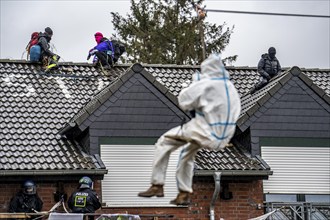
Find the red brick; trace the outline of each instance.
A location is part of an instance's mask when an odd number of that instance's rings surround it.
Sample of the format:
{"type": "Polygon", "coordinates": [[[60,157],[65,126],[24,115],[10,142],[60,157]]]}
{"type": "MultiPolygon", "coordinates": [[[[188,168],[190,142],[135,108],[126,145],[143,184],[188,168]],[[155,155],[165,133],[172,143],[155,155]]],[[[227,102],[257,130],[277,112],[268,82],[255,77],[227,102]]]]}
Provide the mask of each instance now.
{"type": "MultiPolygon", "coordinates": [[[[137,207],[103,208],[96,213],[118,213],[141,214],[169,214],[175,216],[170,219],[191,220],[209,220],[209,208],[214,189],[214,182],[212,178],[205,177],[194,181],[192,199],[192,204],[187,208],[169,208],[155,207],[151,208],[147,207],[137,207]]],[[[233,194],[233,199],[229,200],[222,200],[219,196],[216,202],[215,213],[215,219],[223,218],[226,220],[240,220],[255,217],[263,214],[263,210],[257,210],[249,204],[250,202],[259,203],[263,203],[262,180],[258,181],[228,181],[229,189],[233,194]]],[[[55,203],[53,193],[56,191],[57,183],[38,183],[38,193],[44,202],[44,211],[49,210],[55,203]]],[[[0,212],[6,212],[10,199],[20,188],[20,183],[2,183],[0,186],[1,191],[0,194],[0,204],[4,204],[0,208],[0,212]]],[[[64,185],[64,189],[68,196],[77,188],[77,182],[66,182],[64,185]]],[[[94,188],[99,195],[101,195],[101,181],[95,181],[94,188]]],[[[164,220],[167,218],[158,218],[158,220],[164,220]]]]}

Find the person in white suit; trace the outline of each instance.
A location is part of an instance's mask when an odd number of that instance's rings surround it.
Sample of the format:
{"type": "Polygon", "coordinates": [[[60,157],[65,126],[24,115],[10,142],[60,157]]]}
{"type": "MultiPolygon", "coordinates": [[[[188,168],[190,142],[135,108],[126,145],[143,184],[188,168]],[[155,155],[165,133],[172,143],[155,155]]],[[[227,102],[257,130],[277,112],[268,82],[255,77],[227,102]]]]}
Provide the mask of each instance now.
{"type": "Polygon", "coordinates": [[[179,193],[175,199],[170,201],[171,204],[180,205],[186,205],[190,203],[190,193],[192,193],[192,183],[194,162],[195,156],[200,148],[206,148],[214,150],[219,150],[225,147],[235,133],[236,122],[240,114],[241,109],[240,98],[238,92],[229,78],[229,74],[224,67],[220,55],[213,54],[201,63],[201,73],[197,72],[193,77],[193,81],[190,86],[182,90],[178,97],[179,106],[185,111],[195,113],[193,118],[185,124],[171,129],[161,136],[155,145],[155,153],[151,181],[151,187],[147,190],[138,194],[141,197],[150,197],[155,196],[160,197],[164,196],[163,188],[165,181],[166,172],[170,154],[177,149],[183,146],[179,159],[176,174],[177,184],[179,193]]]}

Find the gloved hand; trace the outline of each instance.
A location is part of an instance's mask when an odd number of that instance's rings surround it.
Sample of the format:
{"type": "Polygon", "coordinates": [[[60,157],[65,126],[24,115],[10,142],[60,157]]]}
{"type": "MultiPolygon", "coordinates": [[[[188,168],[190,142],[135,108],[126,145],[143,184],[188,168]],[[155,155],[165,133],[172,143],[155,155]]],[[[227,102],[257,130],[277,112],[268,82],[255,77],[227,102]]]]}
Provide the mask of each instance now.
{"type": "Polygon", "coordinates": [[[268,81],[271,79],[270,75],[267,73],[265,73],[264,76],[267,80],[268,81]]]}
{"type": "Polygon", "coordinates": [[[93,49],[89,51],[90,56],[91,55],[94,55],[98,50],[97,49],[93,49]]]}
{"type": "Polygon", "coordinates": [[[58,61],[60,58],[60,56],[56,55],[55,53],[52,57],[52,58],[54,61],[58,61]]]}
{"type": "Polygon", "coordinates": [[[87,60],[89,60],[91,56],[95,54],[98,50],[96,49],[91,49],[89,52],[89,54],[87,58],[87,60]]]}

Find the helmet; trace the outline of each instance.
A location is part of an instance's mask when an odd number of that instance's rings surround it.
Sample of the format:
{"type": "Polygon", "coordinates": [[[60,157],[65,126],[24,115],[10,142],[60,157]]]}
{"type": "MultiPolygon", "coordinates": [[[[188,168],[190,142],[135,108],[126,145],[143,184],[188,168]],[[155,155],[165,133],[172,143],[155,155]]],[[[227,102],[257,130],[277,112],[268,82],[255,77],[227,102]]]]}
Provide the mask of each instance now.
{"type": "Polygon", "coordinates": [[[34,182],[30,180],[28,180],[24,182],[22,187],[23,189],[23,193],[28,195],[32,195],[36,194],[36,186],[34,182]]]}
{"type": "Polygon", "coordinates": [[[45,33],[46,33],[51,36],[53,35],[53,32],[51,28],[50,27],[46,27],[45,29],[45,33]]]}
{"type": "Polygon", "coordinates": [[[92,188],[93,186],[93,182],[89,177],[85,176],[83,177],[79,180],[79,186],[80,184],[79,188],[92,188]]]}

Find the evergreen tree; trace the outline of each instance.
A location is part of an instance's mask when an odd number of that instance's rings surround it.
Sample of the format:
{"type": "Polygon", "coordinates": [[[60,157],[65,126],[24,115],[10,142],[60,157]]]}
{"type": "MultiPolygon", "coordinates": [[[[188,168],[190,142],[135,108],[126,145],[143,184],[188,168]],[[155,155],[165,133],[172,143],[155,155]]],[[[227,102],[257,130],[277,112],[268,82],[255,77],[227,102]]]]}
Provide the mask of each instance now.
{"type": "MultiPolygon", "coordinates": [[[[133,13],[125,18],[116,13],[112,13],[112,22],[119,37],[126,46],[127,55],[126,61],[131,62],[135,62],[159,64],[200,64],[203,60],[203,45],[201,42],[205,41],[206,55],[216,52],[221,53],[228,44],[233,28],[225,28],[225,23],[222,25],[211,24],[198,18],[195,13],[190,0],[131,0],[131,12],[133,13]]],[[[228,61],[235,61],[237,56],[234,56],[224,59],[228,61]]]]}

